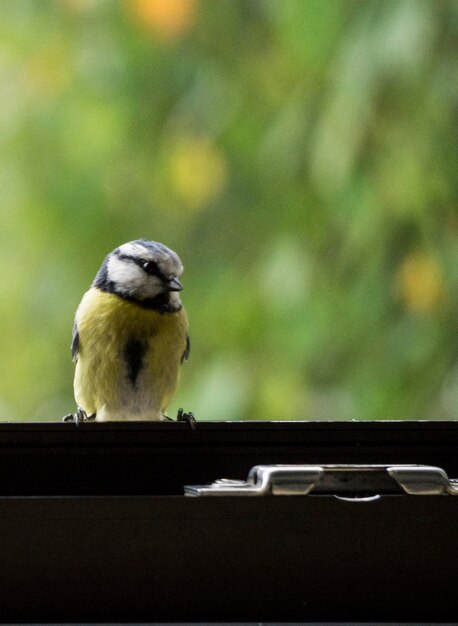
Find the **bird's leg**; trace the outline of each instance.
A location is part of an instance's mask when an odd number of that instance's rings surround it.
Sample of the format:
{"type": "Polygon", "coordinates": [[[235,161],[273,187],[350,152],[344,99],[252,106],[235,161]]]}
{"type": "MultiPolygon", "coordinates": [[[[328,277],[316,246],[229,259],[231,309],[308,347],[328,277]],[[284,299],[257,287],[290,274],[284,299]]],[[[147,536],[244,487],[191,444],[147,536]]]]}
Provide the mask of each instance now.
{"type": "Polygon", "coordinates": [[[195,431],[197,423],[195,418],[192,412],[186,412],[181,408],[180,408],[177,413],[177,422],[186,422],[192,431],[195,431]]]}

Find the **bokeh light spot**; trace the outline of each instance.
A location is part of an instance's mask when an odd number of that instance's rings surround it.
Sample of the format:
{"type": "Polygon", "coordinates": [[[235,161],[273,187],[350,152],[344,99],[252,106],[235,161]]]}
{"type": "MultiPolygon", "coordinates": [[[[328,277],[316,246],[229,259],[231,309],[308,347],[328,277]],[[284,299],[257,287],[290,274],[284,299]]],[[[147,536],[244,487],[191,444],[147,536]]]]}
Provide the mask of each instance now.
{"type": "Polygon", "coordinates": [[[146,30],[161,38],[168,40],[177,38],[181,36],[190,29],[194,22],[197,5],[197,0],[132,0],[129,4],[130,13],[136,21],[146,30]]]}
{"type": "Polygon", "coordinates": [[[445,296],[444,287],[444,282],[441,267],[436,259],[424,253],[418,252],[407,256],[404,260],[397,274],[396,286],[399,295],[406,308],[413,313],[428,314],[435,312],[441,305],[444,301],[445,296]]]}
{"type": "Polygon", "coordinates": [[[171,183],[179,201],[183,202],[188,209],[197,210],[204,208],[209,202],[217,199],[223,191],[226,185],[228,177],[228,166],[223,153],[206,138],[195,138],[179,141],[172,149],[170,156],[170,171],[171,183]]]}

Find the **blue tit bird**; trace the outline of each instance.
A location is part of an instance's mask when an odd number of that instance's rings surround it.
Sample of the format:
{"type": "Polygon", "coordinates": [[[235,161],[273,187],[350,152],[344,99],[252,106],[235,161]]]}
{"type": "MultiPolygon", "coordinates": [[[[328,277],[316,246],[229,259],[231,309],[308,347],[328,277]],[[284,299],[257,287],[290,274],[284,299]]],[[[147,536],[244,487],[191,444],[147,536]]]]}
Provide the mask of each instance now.
{"type": "MultiPolygon", "coordinates": [[[[86,421],[157,420],[167,419],[165,412],[177,387],[181,364],[188,359],[190,347],[187,316],[179,295],[182,288],[180,279],[184,268],[177,254],[161,243],[140,239],[123,244],[110,253],[103,262],[90,288],[84,295],[76,311],[71,349],[76,366],[74,382],[74,392],[78,409],[75,415],[66,416],[64,420],[86,421]]],[[[184,414],[188,422],[192,414],[184,414]]],[[[181,409],[178,417],[183,419],[183,413],[181,409]]]]}

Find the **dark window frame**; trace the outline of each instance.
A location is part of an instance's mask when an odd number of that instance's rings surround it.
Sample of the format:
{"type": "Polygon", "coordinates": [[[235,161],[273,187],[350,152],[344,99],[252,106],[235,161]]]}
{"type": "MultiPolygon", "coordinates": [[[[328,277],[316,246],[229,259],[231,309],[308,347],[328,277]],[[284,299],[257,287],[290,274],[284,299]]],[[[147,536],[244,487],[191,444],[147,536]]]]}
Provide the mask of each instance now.
{"type": "Polygon", "coordinates": [[[194,432],[185,424],[168,423],[64,424],[0,424],[0,621],[13,622],[260,622],[458,622],[454,585],[458,577],[458,497],[385,495],[375,502],[349,501],[330,496],[238,498],[187,498],[182,495],[183,484],[200,484],[220,478],[245,478],[248,470],[258,463],[411,463],[439,465],[452,477],[458,477],[458,423],[454,422],[199,422],[194,432]]]}

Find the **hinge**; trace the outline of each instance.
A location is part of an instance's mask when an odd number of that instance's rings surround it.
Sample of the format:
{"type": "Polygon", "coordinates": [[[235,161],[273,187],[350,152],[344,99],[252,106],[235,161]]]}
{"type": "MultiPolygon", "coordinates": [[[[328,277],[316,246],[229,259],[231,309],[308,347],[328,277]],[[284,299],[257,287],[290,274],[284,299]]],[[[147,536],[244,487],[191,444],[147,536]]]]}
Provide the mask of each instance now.
{"type": "Polygon", "coordinates": [[[247,496],[324,494],[359,498],[370,496],[390,494],[427,495],[458,495],[458,481],[449,479],[445,471],[439,467],[423,465],[256,465],[250,471],[246,481],[238,480],[221,479],[207,485],[192,485],[183,487],[186,496],[247,496]]]}

